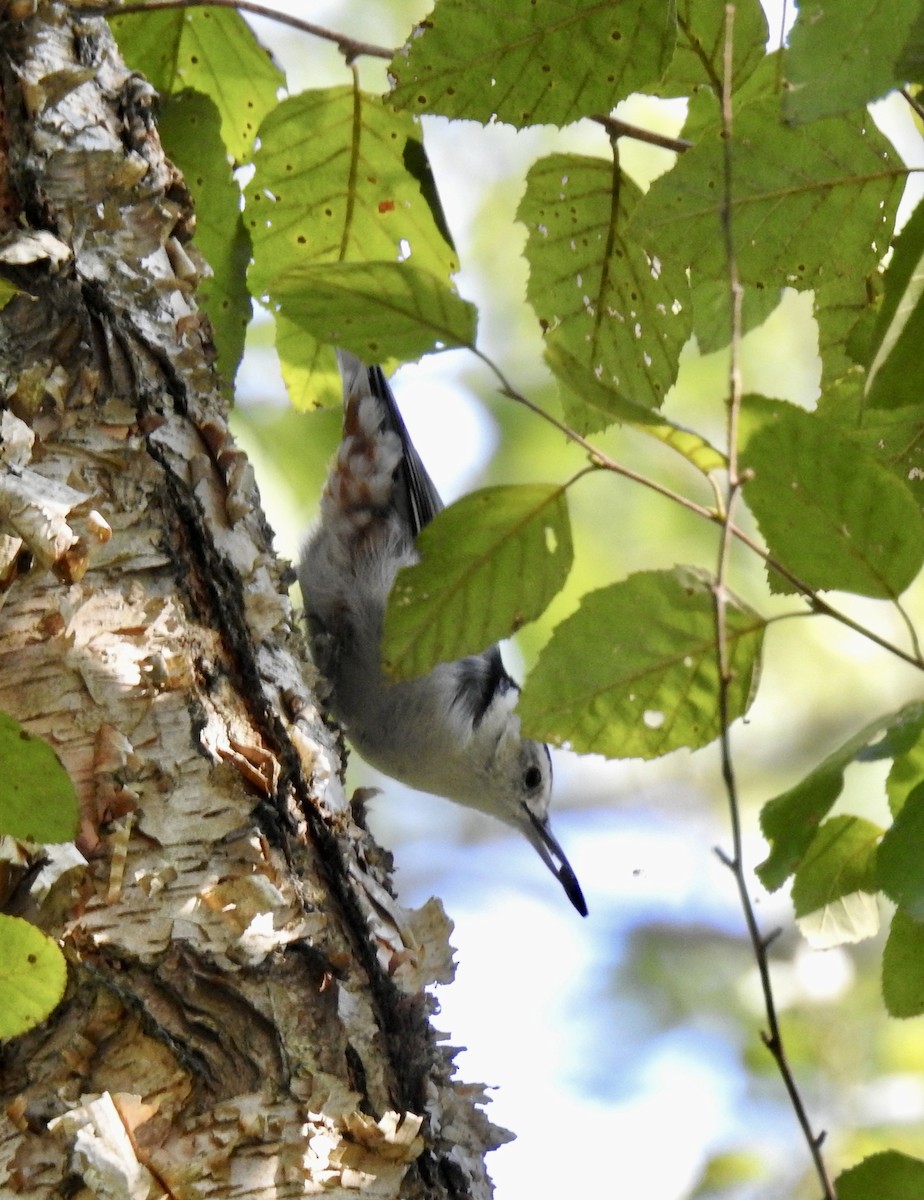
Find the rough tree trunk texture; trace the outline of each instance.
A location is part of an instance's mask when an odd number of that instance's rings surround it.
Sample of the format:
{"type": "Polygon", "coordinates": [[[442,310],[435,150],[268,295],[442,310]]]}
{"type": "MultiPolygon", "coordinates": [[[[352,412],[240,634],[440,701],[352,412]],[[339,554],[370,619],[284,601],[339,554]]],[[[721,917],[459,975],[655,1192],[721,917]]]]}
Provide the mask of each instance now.
{"type": "Polygon", "coordinates": [[[447,921],[434,901],[415,914],[399,908],[389,887],[387,863],[342,792],[337,738],[324,726],[306,675],[303,640],[287,597],[288,569],[276,560],[248,463],[229,438],[224,400],[211,369],[210,333],[192,298],[201,265],[190,238],[194,222],[183,180],[161,153],[147,83],[124,68],[103,19],[51,3],[24,17],[18,0],[0,11],[0,267],[22,290],[0,314],[0,707],[51,743],[76,783],[83,806],[78,858],[43,899],[22,883],[8,903],[57,938],[69,959],[68,993],[48,1023],[0,1051],[0,1196],[209,1197],[371,1196],[376,1197],[488,1197],[483,1153],[504,1138],[481,1113],[482,1090],[452,1082],[452,1054],[430,1027],[426,984],[451,975],[447,921]]]}

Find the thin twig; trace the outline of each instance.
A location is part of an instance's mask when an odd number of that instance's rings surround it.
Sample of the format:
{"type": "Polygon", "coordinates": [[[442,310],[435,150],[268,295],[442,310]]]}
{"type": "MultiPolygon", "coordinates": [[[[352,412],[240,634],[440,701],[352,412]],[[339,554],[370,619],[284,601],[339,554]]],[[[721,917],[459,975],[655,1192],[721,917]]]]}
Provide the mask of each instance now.
{"type": "Polygon", "coordinates": [[[360,41],[347,35],[341,34],[300,18],[278,11],[252,0],[148,0],[144,2],[113,5],[102,11],[107,16],[142,13],[147,11],[204,7],[229,8],[269,19],[291,27],[312,36],[335,43],[349,65],[358,57],[365,56],[384,58],[390,61],[395,56],[395,50],[360,41]]]}
{"type": "Polygon", "coordinates": [[[694,144],[687,139],[665,135],[621,120],[610,116],[598,114],[589,118],[602,126],[612,138],[628,137],[654,146],[681,153],[691,148],[694,144]]]}
{"type": "Polygon", "coordinates": [[[727,584],[731,546],[733,509],[742,484],[738,471],[737,444],[742,392],[740,365],[742,288],[738,274],[732,214],[734,187],[732,83],[735,4],[727,3],[725,9],[725,39],[721,103],[723,131],[723,194],[721,217],[726,252],[731,303],[731,337],[727,423],[728,478],[725,517],[722,525],[714,589],[721,767],[728,803],[732,843],[732,855],[720,855],[734,877],[760,978],[768,1029],[762,1038],[775,1061],[805,1139],[826,1200],[837,1200],[821,1150],[823,1135],[816,1135],[788,1060],[779,1023],[768,954],[770,942],[760,931],[749,890],[743,850],[740,804],[732,753],[730,692],[734,677],[729,657],[727,635],[727,584]]]}
{"type": "Polygon", "coordinates": [[[899,89],[900,93],[920,120],[924,121],[924,107],[918,99],[909,91],[907,87],[903,87],[899,89]]]}
{"type": "MultiPolygon", "coordinates": [[[[482,351],[473,348],[474,352],[496,376],[501,394],[528,409],[562,433],[565,438],[585,450],[594,465],[624,477],[674,502],[688,511],[717,525],[726,525],[724,498],[717,495],[716,508],[711,508],[692,500],[655,480],[619,463],[571,427],[547,411],[516,388],[497,364],[482,351]]],[[[767,568],[779,574],[808,602],[812,612],[832,619],[914,668],[924,671],[924,656],[906,651],[836,608],[739,526],[729,522],[728,528],[731,535],[761,559],[767,568]]],[[[710,477],[710,483],[715,491],[718,485],[710,477]]]]}

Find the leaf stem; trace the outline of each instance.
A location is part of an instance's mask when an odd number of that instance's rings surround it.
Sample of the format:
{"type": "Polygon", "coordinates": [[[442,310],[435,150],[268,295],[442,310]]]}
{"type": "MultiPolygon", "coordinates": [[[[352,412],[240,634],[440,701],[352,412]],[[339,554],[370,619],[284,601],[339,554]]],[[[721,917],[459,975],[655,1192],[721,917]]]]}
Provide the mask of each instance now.
{"type": "Polygon", "coordinates": [[[678,153],[682,153],[693,146],[692,142],[684,138],[674,137],[643,128],[610,116],[595,114],[589,118],[602,126],[612,138],[628,137],[651,145],[678,153]]]}
{"type": "Polygon", "coordinates": [[[288,26],[320,39],[334,42],[349,66],[357,57],[366,56],[382,58],[390,61],[394,56],[394,50],[358,40],[297,17],[279,11],[251,0],[148,0],[138,3],[116,4],[102,10],[104,16],[142,13],[146,11],[211,7],[227,8],[266,18],[288,26]]]}
{"type": "Polygon", "coordinates": [[[733,510],[743,482],[738,470],[738,427],[742,398],[740,361],[742,330],[742,288],[738,273],[732,212],[734,189],[733,122],[732,87],[735,4],[725,4],[725,35],[721,98],[723,137],[723,191],[721,221],[727,259],[731,328],[727,420],[727,490],[719,544],[714,589],[719,714],[721,770],[727,796],[732,845],[732,855],[723,853],[719,856],[732,873],[759,974],[769,1032],[761,1035],[777,1066],[821,1184],[825,1200],[837,1200],[820,1148],[824,1134],[816,1136],[786,1053],[777,1012],[768,951],[772,939],[765,937],[759,927],[748,885],[748,878],[744,858],[740,803],[731,744],[730,690],[735,676],[728,652],[727,622],[728,574],[733,537],[733,510]]]}

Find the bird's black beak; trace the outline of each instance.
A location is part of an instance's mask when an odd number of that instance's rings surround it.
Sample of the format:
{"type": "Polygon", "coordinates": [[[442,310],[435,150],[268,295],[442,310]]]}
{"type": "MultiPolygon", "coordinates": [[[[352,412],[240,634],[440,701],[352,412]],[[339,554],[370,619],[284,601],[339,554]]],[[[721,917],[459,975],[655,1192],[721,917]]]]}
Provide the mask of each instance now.
{"type": "Polygon", "coordinates": [[[586,917],[588,913],[586,902],[576,876],[559,844],[549,828],[548,821],[540,819],[530,810],[526,808],[529,820],[526,832],[540,856],[561,884],[569,900],[581,916],[586,917]]]}

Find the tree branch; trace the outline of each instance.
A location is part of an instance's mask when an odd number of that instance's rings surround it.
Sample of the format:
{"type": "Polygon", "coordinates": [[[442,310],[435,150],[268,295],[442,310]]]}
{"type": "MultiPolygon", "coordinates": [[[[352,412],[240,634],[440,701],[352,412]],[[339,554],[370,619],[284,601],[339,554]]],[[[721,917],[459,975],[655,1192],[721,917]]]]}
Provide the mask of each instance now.
{"type": "Polygon", "coordinates": [[[150,0],[146,2],[113,5],[103,10],[105,16],[142,13],[148,11],[210,7],[228,8],[258,16],[283,24],[320,39],[334,42],[350,66],[357,57],[366,56],[382,58],[390,61],[394,56],[395,50],[360,41],[305,20],[273,9],[252,0],[150,0]]]}
{"type": "Polygon", "coordinates": [[[837,1200],[820,1148],[825,1134],[816,1135],[786,1053],[776,1007],[768,952],[770,941],[760,931],[749,890],[743,851],[740,803],[731,745],[730,691],[734,676],[728,652],[727,629],[727,582],[732,541],[732,519],[735,502],[743,483],[738,471],[738,426],[742,397],[740,361],[742,330],[742,287],[737,268],[732,211],[734,185],[732,85],[735,5],[729,2],[725,9],[725,33],[722,90],[723,170],[722,229],[726,251],[731,312],[731,330],[727,424],[728,477],[724,519],[722,524],[714,589],[720,739],[721,770],[727,796],[733,853],[720,856],[733,875],[759,974],[769,1032],[761,1036],[774,1059],[810,1153],[826,1200],[837,1200]]]}

